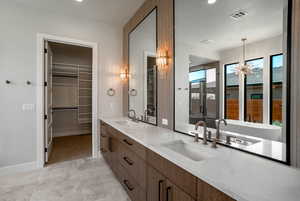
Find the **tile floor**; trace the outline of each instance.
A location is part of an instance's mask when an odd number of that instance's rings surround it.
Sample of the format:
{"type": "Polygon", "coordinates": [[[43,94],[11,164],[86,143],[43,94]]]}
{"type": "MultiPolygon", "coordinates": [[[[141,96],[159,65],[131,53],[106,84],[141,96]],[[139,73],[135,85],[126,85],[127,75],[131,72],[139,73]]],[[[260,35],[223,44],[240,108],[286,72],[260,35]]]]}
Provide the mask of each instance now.
{"type": "Polygon", "coordinates": [[[92,159],[88,158],[76,160],[53,164],[45,168],[25,173],[20,173],[13,175],[0,177],[0,201],[130,201],[125,191],[117,180],[112,172],[102,157],[98,159],[92,159]]]}

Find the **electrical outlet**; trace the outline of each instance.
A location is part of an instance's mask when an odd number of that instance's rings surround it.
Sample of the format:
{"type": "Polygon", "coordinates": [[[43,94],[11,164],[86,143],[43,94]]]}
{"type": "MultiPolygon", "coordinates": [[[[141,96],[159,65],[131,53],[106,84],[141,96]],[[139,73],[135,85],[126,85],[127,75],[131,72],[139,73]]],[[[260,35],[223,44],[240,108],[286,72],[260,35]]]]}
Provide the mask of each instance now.
{"type": "Polygon", "coordinates": [[[162,124],[168,126],[168,119],[162,119],[162,124]]]}
{"type": "Polygon", "coordinates": [[[22,110],[25,111],[34,111],[35,105],[33,104],[23,104],[22,106],[22,110]]]}

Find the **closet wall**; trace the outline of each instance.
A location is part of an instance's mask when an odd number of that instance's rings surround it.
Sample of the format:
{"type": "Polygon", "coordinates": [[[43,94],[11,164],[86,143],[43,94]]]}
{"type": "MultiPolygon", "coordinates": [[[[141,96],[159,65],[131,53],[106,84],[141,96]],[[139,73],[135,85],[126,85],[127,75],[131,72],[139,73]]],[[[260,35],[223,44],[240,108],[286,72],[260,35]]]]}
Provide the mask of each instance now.
{"type": "Polygon", "coordinates": [[[53,85],[53,90],[52,94],[53,102],[53,136],[55,137],[77,135],[88,134],[92,133],[91,127],[92,113],[92,49],[88,48],[70,45],[55,43],[49,43],[53,52],[53,63],[52,67],[53,85]]]}

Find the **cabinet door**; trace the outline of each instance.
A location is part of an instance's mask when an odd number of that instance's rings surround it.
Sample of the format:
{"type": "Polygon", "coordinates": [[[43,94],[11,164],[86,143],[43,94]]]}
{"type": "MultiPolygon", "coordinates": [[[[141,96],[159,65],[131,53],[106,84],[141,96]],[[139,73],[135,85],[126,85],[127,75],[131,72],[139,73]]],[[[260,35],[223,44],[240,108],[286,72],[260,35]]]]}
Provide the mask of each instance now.
{"type": "Polygon", "coordinates": [[[100,150],[104,158],[111,167],[111,136],[106,131],[105,127],[103,127],[101,128],[100,141],[100,150]]]}
{"type": "Polygon", "coordinates": [[[184,192],[175,185],[168,180],[167,179],[166,190],[166,201],[194,201],[194,199],[190,196],[184,192]]]}
{"type": "Polygon", "coordinates": [[[199,179],[198,182],[198,201],[236,201],[230,197],[222,192],[218,190],[210,185],[204,182],[199,179]]]}
{"type": "Polygon", "coordinates": [[[166,182],[167,182],[166,178],[159,173],[159,172],[152,168],[153,167],[148,166],[147,169],[147,201],[165,201],[166,193],[166,182]]]}

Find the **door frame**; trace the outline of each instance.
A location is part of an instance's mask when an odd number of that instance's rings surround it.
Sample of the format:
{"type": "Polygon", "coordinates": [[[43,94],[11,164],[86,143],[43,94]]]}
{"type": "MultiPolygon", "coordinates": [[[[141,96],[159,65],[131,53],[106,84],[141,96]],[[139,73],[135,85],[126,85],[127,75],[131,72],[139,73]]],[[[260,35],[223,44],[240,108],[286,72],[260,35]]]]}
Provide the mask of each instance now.
{"type": "Polygon", "coordinates": [[[98,44],[94,42],[88,42],[75,39],[39,33],[37,35],[37,79],[36,83],[37,103],[36,107],[37,137],[37,167],[41,168],[45,166],[44,141],[45,136],[44,133],[44,105],[45,107],[44,98],[44,89],[45,91],[44,82],[44,41],[56,42],[60,43],[80,46],[85,47],[92,48],[92,110],[92,157],[96,159],[99,155],[97,150],[98,146],[98,87],[100,83],[98,72],[98,44]]]}

